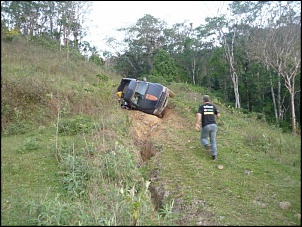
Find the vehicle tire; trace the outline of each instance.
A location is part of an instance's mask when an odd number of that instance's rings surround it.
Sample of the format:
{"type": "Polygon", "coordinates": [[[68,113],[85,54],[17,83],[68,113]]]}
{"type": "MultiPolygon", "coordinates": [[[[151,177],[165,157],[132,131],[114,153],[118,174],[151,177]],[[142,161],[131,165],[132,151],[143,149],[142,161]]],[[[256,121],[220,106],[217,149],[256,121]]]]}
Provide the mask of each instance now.
{"type": "Polygon", "coordinates": [[[175,94],[172,90],[169,90],[169,97],[172,98],[176,95],[175,94]]]}

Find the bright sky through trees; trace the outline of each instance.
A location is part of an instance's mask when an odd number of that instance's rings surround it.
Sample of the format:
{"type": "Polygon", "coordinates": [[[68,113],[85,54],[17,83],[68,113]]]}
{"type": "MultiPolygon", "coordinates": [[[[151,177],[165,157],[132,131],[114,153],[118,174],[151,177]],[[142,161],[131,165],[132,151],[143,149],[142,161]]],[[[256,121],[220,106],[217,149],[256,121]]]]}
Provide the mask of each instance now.
{"type": "Polygon", "coordinates": [[[145,14],[149,14],[157,18],[166,21],[169,27],[176,23],[180,23],[186,21],[193,23],[193,27],[203,24],[206,17],[212,17],[217,16],[226,11],[227,6],[229,2],[227,1],[94,1],[87,22],[89,29],[86,39],[92,46],[96,46],[98,50],[111,50],[105,43],[105,40],[110,37],[114,37],[118,39],[124,39],[120,35],[122,33],[115,30],[122,27],[128,27],[136,23],[138,19],[142,18],[145,14]]]}

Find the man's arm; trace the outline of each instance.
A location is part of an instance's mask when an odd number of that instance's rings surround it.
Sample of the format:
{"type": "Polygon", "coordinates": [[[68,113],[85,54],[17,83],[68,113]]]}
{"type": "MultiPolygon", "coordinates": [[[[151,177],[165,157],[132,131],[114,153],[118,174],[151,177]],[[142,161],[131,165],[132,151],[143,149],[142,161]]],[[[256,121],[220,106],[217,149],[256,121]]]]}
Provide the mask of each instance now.
{"type": "Polygon", "coordinates": [[[201,115],[202,114],[198,113],[196,115],[196,123],[195,127],[198,132],[200,129],[201,119],[201,115]]]}
{"type": "Polygon", "coordinates": [[[216,107],[217,106],[214,106],[215,110],[214,109],[215,117],[216,115],[219,119],[220,117],[221,116],[216,107]]]}

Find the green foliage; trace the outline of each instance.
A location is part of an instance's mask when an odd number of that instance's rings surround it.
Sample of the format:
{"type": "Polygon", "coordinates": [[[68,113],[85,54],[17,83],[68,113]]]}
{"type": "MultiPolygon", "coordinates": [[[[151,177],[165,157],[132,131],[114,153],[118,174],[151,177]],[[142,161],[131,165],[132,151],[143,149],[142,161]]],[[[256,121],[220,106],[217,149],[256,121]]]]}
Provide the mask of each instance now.
{"type": "MultiPolygon", "coordinates": [[[[4,40],[8,42],[12,42],[15,39],[21,36],[20,31],[17,29],[10,29],[12,30],[8,30],[4,33],[3,37],[1,36],[4,40]]],[[[2,35],[2,32],[1,33],[2,35]]]]}
{"type": "Polygon", "coordinates": [[[82,209],[81,204],[76,204],[78,203],[73,204],[67,203],[62,201],[58,194],[54,200],[47,199],[49,200],[44,200],[37,202],[32,202],[28,204],[29,210],[29,216],[34,225],[41,226],[52,226],[71,225],[70,221],[78,216],[83,212],[82,209]]]}
{"type": "MultiPolygon", "coordinates": [[[[49,125],[51,121],[55,119],[59,110],[70,115],[90,115],[98,108],[108,101],[108,99],[100,99],[92,94],[87,94],[83,88],[91,89],[93,83],[99,82],[99,79],[90,75],[102,74],[99,69],[93,68],[91,63],[87,62],[75,55],[71,55],[72,61],[67,59],[65,54],[51,47],[46,48],[38,43],[34,39],[28,42],[24,40],[15,40],[12,45],[4,42],[1,48],[4,52],[9,53],[1,58],[2,66],[2,86],[1,91],[3,95],[1,102],[1,123],[2,133],[9,134],[23,133],[35,127],[49,125]],[[34,52],[30,51],[34,48],[34,52]]],[[[110,92],[113,86],[108,87],[104,86],[110,92]]],[[[96,91],[100,93],[101,87],[96,91]]],[[[45,42],[48,42],[46,38],[45,42]]]]}
{"type": "Polygon", "coordinates": [[[103,66],[104,65],[104,61],[103,60],[100,56],[96,54],[92,54],[89,58],[89,61],[94,63],[99,66],[103,66]]]}
{"type": "Polygon", "coordinates": [[[40,45],[49,49],[59,50],[60,46],[60,43],[57,41],[48,36],[44,35],[42,36],[33,36],[30,38],[32,42],[33,42],[38,45],[40,45]]]}
{"type": "Polygon", "coordinates": [[[1,136],[1,159],[6,161],[1,162],[1,184],[4,186],[1,190],[1,202],[2,206],[1,223],[9,225],[35,225],[34,215],[30,210],[30,204],[47,199],[54,201],[54,195],[57,193],[62,193],[62,188],[56,173],[59,170],[54,156],[48,147],[52,142],[53,134],[53,130],[36,128],[34,131],[28,132],[21,134],[10,136],[1,136]]]}
{"type": "Polygon", "coordinates": [[[109,81],[109,77],[105,74],[97,74],[96,77],[102,82],[108,82],[109,81]]]}
{"type": "Polygon", "coordinates": [[[3,131],[3,134],[6,135],[10,135],[23,134],[27,131],[31,129],[32,127],[29,121],[25,121],[24,118],[22,111],[18,110],[20,109],[14,108],[12,111],[11,108],[9,105],[5,105],[5,107],[2,113],[2,115],[3,119],[1,120],[13,119],[13,123],[10,124],[6,126],[1,126],[3,131]]]}
{"type": "Polygon", "coordinates": [[[169,84],[165,78],[161,76],[157,75],[149,75],[148,77],[148,81],[150,81],[154,83],[159,83],[164,85],[168,85],[169,84]]]}
{"type": "MultiPolygon", "coordinates": [[[[17,47],[5,43],[3,47],[4,74],[5,90],[2,94],[1,113],[11,125],[30,123],[36,127],[14,135],[8,134],[1,137],[1,224],[6,225],[82,226],[119,225],[131,226],[202,225],[300,225],[301,199],[301,138],[295,137],[267,124],[266,119],[257,119],[257,113],[249,113],[229,107],[214,94],[205,88],[184,83],[171,82],[168,87],[177,95],[169,101],[169,109],[172,113],[161,120],[147,137],[161,150],[147,162],[141,163],[139,142],[145,142],[132,137],[133,121],[147,125],[145,121],[131,118],[132,111],[122,110],[114,99],[114,91],[121,77],[103,71],[97,66],[76,58],[72,61],[66,61],[65,56],[45,50],[35,56],[18,52],[22,47],[25,53],[27,47],[16,42],[17,47]],[[194,127],[196,112],[203,94],[209,94],[223,116],[216,121],[219,127],[217,137],[219,156],[218,162],[214,163],[200,145],[199,136],[194,127]],[[283,210],[279,204],[284,201],[290,203],[289,208],[283,210]],[[29,76],[22,71],[33,72],[30,80],[20,80],[29,76]],[[224,165],[223,171],[217,168],[218,164],[224,165]],[[31,123],[29,109],[35,122],[31,123]],[[43,60],[45,52],[47,52],[47,62],[43,60]],[[36,68],[41,73],[34,73],[36,68]],[[36,58],[36,66],[32,61],[36,58]]],[[[37,52],[42,49],[30,47],[37,52]]]]}
{"type": "Polygon", "coordinates": [[[93,120],[93,119],[90,118],[85,116],[76,116],[74,117],[64,118],[59,121],[58,130],[59,133],[63,135],[74,135],[80,133],[87,133],[91,130],[98,127],[93,120]]]}
{"type": "Polygon", "coordinates": [[[180,80],[180,75],[178,69],[175,64],[174,61],[167,52],[161,49],[155,56],[154,59],[154,64],[153,62],[154,67],[151,72],[152,76],[156,78],[163,78],[167,83],[171,83],[172,81],[177,82],[181,81],[180,80]]]}
{"type": "Polygon", "coordinates": [[[13,123],[9,125],[3,129],[3,134],[6,135],[12,135],[23,134],[28,131],[32,129],[32,125],[29,124],[25,122],[16,122],[14,123],[13,123]]]}
{"type": "Polygon", "coordinates": [[[174,200],[172,200],[171,203],[169,203],[165,204],[163,208],[161,208],[159,213],[166,219],[172,218],[171,217],[173,213],[172,211],[173,209],[174,200]]]}
{"type": "Polygon", "coordinates": [[[123,182],[128,185],[134,180],[132,179],[138,179],[136,166],[134,162],[133,163],[134,159],[132,156],[132,152],[126,149],[122,146],[119,146],[117,141],[116,146],[114,150],[110,151],[107,152],[103,154],[102,162],[103,168],[101,169],[105,172],[103,172],[103,176],[107,178],[116,182],[116,183],[123,182]]]}
{"type": "Polygon", "coordinates": [[[61,168],[64,173],[65,173],[63,178],[62,180],[64,187],[65,190],[67,190],[68,194],[73,197],[77,197],[81,196],[86,192],[87,182],[88,182],[91,170],[87,165],[87,163],[83,157],[70,154],[67,154],[63,153],[62,156],[61,165],[63,165],[61,168]]]}
{"type": "MultiPolygon", "coordinates": [[[[5,107],[2,113],[5,118],[10,121],[15,122],[21,122],[19,121],[30,119],[32,112],[36,112],[36,111],[41,109],[41,106],[45,107],[47,101],[46,94],[50,88],[42,83],[41,80],[37,80],[32,77],[21,77],[20,78],[12,77],[8,82],[6,78],[3,79],[3,91],[6,95],[3,101],[2,105],[5,107]]],[[[36,69],[28,69],[29,71],[33,71],[36,69]]],[[[27,73],[27,70],[24,70],[23,73],[27,73]]]]}
{"type": "Polygon", "coordinates": [[[31,138],[27,138],[25,141],[24,147],[21,148],[17,150],[17,153],[23,154],[29,152],[34,151],[40,148],[39,141],[40,140],[36,137],[29,137],[31,138]]]}

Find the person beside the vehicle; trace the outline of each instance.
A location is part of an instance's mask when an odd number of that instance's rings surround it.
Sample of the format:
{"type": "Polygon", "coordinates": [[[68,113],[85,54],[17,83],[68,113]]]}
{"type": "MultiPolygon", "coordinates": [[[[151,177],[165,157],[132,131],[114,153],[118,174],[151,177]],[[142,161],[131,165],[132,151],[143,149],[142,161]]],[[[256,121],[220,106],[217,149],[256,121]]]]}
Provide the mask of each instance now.
{"type": "Polygon", "coordinates": [[[201,134],[200,139],[201,143],[206,149],[211,151],[211,155],[213,160],[216,161],[218,153],[217,149],[216,138],[216,134],[218,130],[218,127],[216,123],[215,116],[219,117],[221,116],[215,105],[213,105],[210,101],[210,96],[204,94],[203,99],[203,104],[199,106],[199,108],[198,112],[196,116],[196,123],[195,127],[198,132],[201,128],[201,134]],[[210,143],[208,142],[208,138],[210,138],[210,143]]]}
{"type": "Polygon", "coordinates": [[[118,98],[119,101],[122,97],[122,91],[118,91],[117,93],[116,91],[116,95],[118,98]]]}
{"type": "Polygon", "coordinates": [[[123,95],[122,91],[118,91],[116,94],[118,98],[119,103],[120,101],[121,108],[126,109],[130,109],[128,102],[127,102],[123,99],[123,95]]]}

